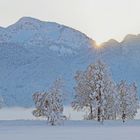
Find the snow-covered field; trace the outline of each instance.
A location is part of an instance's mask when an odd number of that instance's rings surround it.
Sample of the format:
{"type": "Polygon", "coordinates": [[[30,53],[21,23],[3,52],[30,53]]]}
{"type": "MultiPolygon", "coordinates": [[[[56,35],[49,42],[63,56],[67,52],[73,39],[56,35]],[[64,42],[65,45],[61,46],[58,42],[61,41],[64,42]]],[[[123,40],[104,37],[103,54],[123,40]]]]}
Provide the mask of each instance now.
{"type": "MultiPolygon", "coordinates": [[[[14,107],[10,108],[4,108],[0,109],[0,120],[39,120],[32,115],[32,110],[33,112],[34,108],[25,108],[17,107],[14,107]],[[9,115],[10,113],[10,117],[9,115]]],[[[71,120],[82,120],[84,113],[85,112],[81,112],[73,111],[71,107],[64,107],[64,115],[65,115],[71,120]]]]}
{"type": "MultiPolygon", "coordinates": [[[[120,121],[105,121],[103,125],[97,122],[93,121],[85,121],[81,120],[83,115],[83,112],[78,113],[73,111],[70,107],[65,107],[65,109],[64,114],[65,114],[71,118],[73,120],[65,121],[63,125],[59,126],[49,126],[45,120],[38,120],[32,116],[31,112],[34,108],[4,108],[0,110],[0,140],[83,140],[87,139],[92,140],[140,140],[140,120],[128,121],[124,124],[120,121]]],[[[138,112],[137,119],[138,119],[140,115],[138,112]]]]}
{"type": "Polygon", "coordinates": [[[24,121],[21,120],[17,121],[0,121],[0,140],[87,140],[136,140],[140,140],[140,121],[130,121],[125,124],[123,124],[119,121],[115,122],[109,121],[106,122],[102,125],[96,122],[92,121],[68,121],[63,124],[65,125],[59,126],[48,126],[45,121],[39,121],[35,120],[29,121],[29,120],[24,121]]]}
{"type": "MultiPolygon", "coordinates": [[[[33,112],[34,108],[25,108],[17,107],[14,107],[10,108],[4,108],[0,109],[0,120],[39,120],[32,115],[32,110],[33,112]]],[[[72,111],[74,110],[70,107],[66,107],[65,105],[64,110],[64,115],[65,115],[71,120],[82,120],[85,113],[86,112],[82,112],[72,111]]],[[[140,119],[140,110],[138,110],[138,112],[135,118],[136,119],[140,119]]]]}

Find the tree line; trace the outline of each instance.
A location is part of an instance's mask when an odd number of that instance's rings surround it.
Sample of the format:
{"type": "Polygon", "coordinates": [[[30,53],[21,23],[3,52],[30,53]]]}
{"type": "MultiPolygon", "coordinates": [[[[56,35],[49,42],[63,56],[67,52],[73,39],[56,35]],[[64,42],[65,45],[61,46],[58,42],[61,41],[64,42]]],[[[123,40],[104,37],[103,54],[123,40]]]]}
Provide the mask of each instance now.
{"type": "MultiPolygon", "coordinates": [[[[99,60],[98,61],[88,66],[85,71],[77,71],[74,78],[76,83],[75,82],[74,91],[74,96],[73,100],[71,104],[73,110],[80,111],[85,111],[86,113],[84,117],[84,119],[89,120],[96,120],[99,122],[104,122],[104,120],[115,120],[120,119],[124,122],[129,119],[134,119],[135,116],[139,107],[139,101],[137,93],[138,93],[137,88],[137,86],[135,82],[128,84],[126,80],[122,80],[118,83],[115,83],[113,80],[106,64],[99,60]]],[[[60,124],[66,119],[68,119],[63,115],[64,87],[64,82],[63,80],[58,78],[54,82],[49,90],[45,92],[38,92],[33,94],[33,100],[35,104],[36,109],[32,112],[35,117],[42,117],[40,116],[46,117],[47,120],[49,124],[54,125],[60,124]]],[[[3,106],[4,102],[2,97],[0,95],[0,108],[3,106]]]]}
{"type": "MultiPolygon", "coordinates": [[[[74,98],[71,104],[72,108],[77,111],[82,111],[80,110],[87,112],[87,113],[84,117],[84,119],[89,120],[97,120],[98,122],[102,122],[105,120],[113,120],[120,119],[124,122],[129,119],[134,119],[135,116],[139,107],[139,102],[137,92],[137,87],[135,82],[130,84],[127,83],[127,81],[123,80],[118,83],[115,83],[112,78],[108,70],[107,65],[102,62],[102,61],[99,60],[93,64],[90,64],[85,71],[77,71],[74,78],[75,78],[76,83],[74,89],[75,93],[74,94],[74,98]]],[[[37,117],[43,116],[47,118],[49,124],[54,125],[61,124],[66,117],[63,114],[63,96],[64,98],[63,81],[60,79],[56,79],[51,88],[46,92],[40,93],[42,92],[34,93],[33,96],[33,100],[35,104],[36,109],[33,111],[33,115],[37,117]]]]}

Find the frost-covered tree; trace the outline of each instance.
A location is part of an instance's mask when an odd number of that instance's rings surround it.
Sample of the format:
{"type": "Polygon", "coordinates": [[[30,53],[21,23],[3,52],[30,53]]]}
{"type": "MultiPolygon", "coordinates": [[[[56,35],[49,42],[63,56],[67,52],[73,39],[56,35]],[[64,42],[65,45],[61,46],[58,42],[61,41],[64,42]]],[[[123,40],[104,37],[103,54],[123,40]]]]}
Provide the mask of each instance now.
{"type": "Polygon", "coordinates": [[[36,93],[34,93],[32,97],[33,97],[33,100],[35,104],[36,109],[33,111],[33,115],[36,117],[45,116],[44,113],[44,109],[43,109],[46,97],[47,96],[49,95],[45,92],[42,93],[38,92],[36,93]]]}
{"type": "Polygon", "coordinates": [[[116,109],[114,112],[115,106],[115,101],[116,93],[115,86],[108,72],[106,65],[100,61],[98,61],[94,64],[89,65],[86,71],[81,71],[76,73],[75,80],[76,80],[75,95],[74,101],[72,103],[72,107],[76,110],[81,110],[86,109],[84,110],[89,110],[88,119],[97,119],[98,121],[102,121],[105,119],[111,118],[115,117],[116,113],[116,109]]]}
{"type": "Polygon", "coordinates": [[[133,119],[137,112],[137,110],[139,106],[137,92],[137,88],[135,83],[134,83],[130,85],[127,84],[126,81],[122,81],[118,84],[118,88],[119,98],[120,99],[119,102],[120,106],[119,107],[119,116],[123,121],[124,123],[126,119],[133,119]]]}
{"type": "Polygon", "coordinates": [[[134,119],[135,116],[139,107],[139,101],[137,91],[137,87],[135,82],[130,85],[129,86],[129,97],[130,101],[129,104],[130,108],[129,111],[130,109],[129,113],[129,117],[130,119],[134,119]]]}
{"type": "Polygon", "coordinates": [[[76,74],[75,78],[76,82],[76,87],[74,87],[75,91],[75,97],[73,103],[72,101],[72,105],[73,109],[78,111],[81,110],[88,110],[89,112],[88,116],[87,117],[88,119],[92,119],[94,118],[93,113],[93,104],[92,91],[92,87],[89,86],[92,86],[88,84],[88,87],[87,85],[88,81],[87,72],[77,71],[76,74]]]}
{"type": "Polygon", "coordinates": [[[63,113],[63,83],[61,79],[57,79],[53,84],[54,85],[50,88],[48,92],[42,93],[37,93],[33,94],[33,99],[35,103],[36,108],[37,109],[33,111],[33,115],[35,115],[37,117],[43,116],[47,118],[49,124],[54,125],[61,124],[64,118],[63,113]]]}
{"type": "Polygon", "coordinates": [[[4,103],[2,96],[0,96],[0,107],[1,109],[4,103]]]}
{"type": "Polygon", "coordinates": [[[105,85],[106,85],[105,90],[106,93],[105,96],[104,112],[104,119],[107,120],[113,120],[117,119],[117,116],[119,112],[119,107],[118,109],[119,103],[119,97],[118,95],[116,86],[114,82],[109,78],[108,79],[105,85]]]}

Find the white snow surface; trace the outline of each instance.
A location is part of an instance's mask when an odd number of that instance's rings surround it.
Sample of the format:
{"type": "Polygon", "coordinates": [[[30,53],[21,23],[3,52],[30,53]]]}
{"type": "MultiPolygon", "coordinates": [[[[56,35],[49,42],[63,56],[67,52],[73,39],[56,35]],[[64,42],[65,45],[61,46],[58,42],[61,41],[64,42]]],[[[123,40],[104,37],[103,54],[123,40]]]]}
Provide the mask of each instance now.
{"type": "MultiPolygon", "coordinates": [[[[48,125],[45,119],[37,119],[33,116],[31,112],[32,112],[33,108],[23,108],[16,107],[12,108],[6,108],[0,109],[0,140],[53,140],[83,140],[87,139],[92,140],[140,140],[140,120],[127,121],[127,122],[123,124],[122,121],[105,121],[103,125],[95,121],[86,121],[82,120],[82,118],[83,112],[77,112],[73,111],[70,107],[65,107],[64,114],[68,116],[72,116],[70,118],[71,120],[64,121],[63,125],[57,126],[52,126],[48,125]]],[[[136,118],[138,119],[140,118],[140,114],[139,112],[136,118]]]]}
{"type": "MultiPolygon", "coordinates": [[[[10,108],[4,108],[0,109],[0,120],[43,120],[46,118],[35,118],[32,114],[32,110],[33,112],[34,108],[30,108],[16,107],[12,107],[10,108]]],[[[85,112],[81,111],[77,111],[79,112],[73,110],[72,108],[68,106],[64,106],[64,112],[63,114],[68,117],[69,120],[83,120],[83,116],[85,115],[85,112]]],[[[140,119],[140,109],[139,109],[137,114],[135,118],[136,120],[140,119]]]]}
{"type": "Polygon", "coordinates": [[[45,122],[47,121],[31,121],[20,120],[18,121],[0,121],[0,139],[3,140],[54,140],[83,140],[87,139],[92,140],[139,140],[140,138],[140,121],[129,121],[124,124],[120,121],[106,121],[103,125],[97,122],[93,121],[68,121],[64,122],[64,124],[60,126],[50,126],[45,122]]]}
{"type": "MultiPolygon", "coordinates": [[[[32,110],[33,112],[34,108],[30,108],[16,107],[12,107],[10,108],[4,108],[0,109],[0,120],[43,120],[46,118],[37,118],[32,115],[32,110]]],[[[74,110],[70,107],[65,106],[64,108],[64,112],[63,114],[69,118],[67,119],[74,120],[82,120],[83,116],[85,113],[81,111],[82,112],[72,111],[74,110]]]]}

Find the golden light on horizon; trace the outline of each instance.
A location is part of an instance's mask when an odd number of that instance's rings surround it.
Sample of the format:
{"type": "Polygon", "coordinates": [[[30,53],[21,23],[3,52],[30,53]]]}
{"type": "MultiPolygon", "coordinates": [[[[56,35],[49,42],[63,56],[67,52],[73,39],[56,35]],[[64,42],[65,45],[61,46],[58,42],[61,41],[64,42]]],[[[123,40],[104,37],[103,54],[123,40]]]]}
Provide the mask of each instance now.
{"type": "Polygon", "coordinates": [[[102,47],[102,43],[99,43],[94,40],[91,40],[90,44],[92,44],[90,45],[94,47],[92,48],[99,49],[102,47]]]}
{"type": "Polygon", "coordinates": [[[96,49],[98,49],[102,48],[102,43],[100,43],[96,41],[95,41],[94,45],[96,49]]]}
{"type": "Polygon", "coordinates": [[[96,48],[101,48],[102,47],[101,44],[103,43],[96,42],[96,48]]]}

